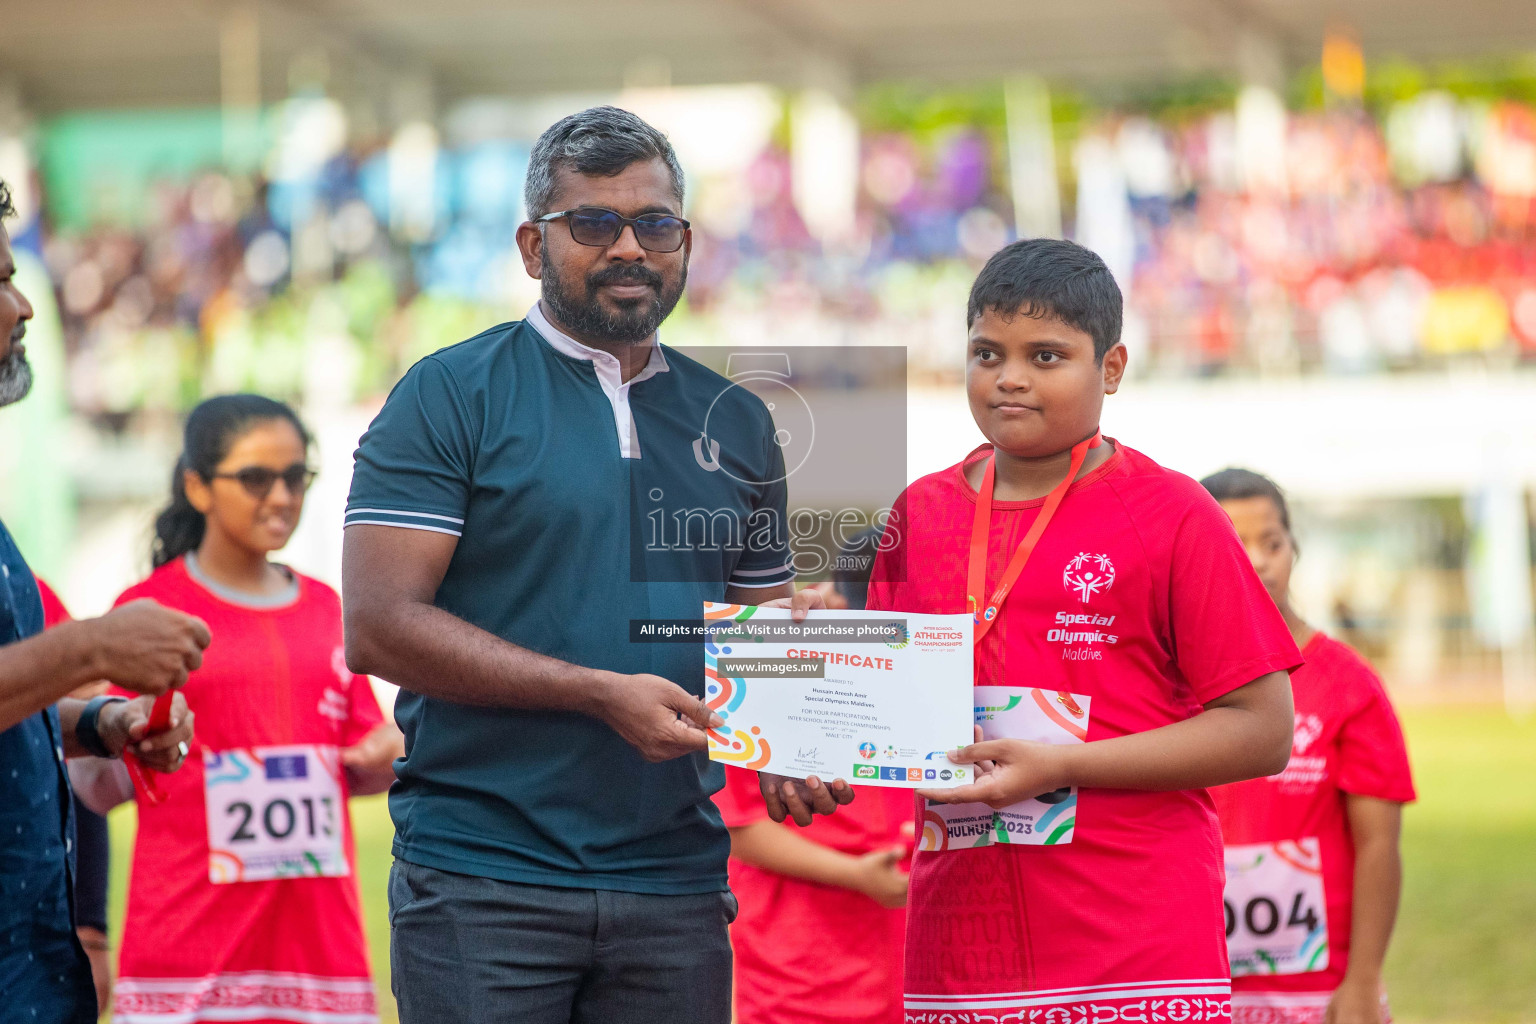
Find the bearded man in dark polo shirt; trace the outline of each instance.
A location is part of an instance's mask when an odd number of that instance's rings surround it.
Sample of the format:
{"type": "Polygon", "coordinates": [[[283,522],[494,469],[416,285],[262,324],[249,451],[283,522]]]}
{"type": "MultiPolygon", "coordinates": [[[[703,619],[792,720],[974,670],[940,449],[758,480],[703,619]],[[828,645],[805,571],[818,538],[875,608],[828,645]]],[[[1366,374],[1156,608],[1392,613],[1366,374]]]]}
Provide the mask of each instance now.
{"type": "MultiPolygon", "coordinates": [[[[722,767],[708,761],[700,645],[630,643],[631,621],[699,617],[703,600],[813,608],[819,595],[794,592],[785,525],[784,468],[768,409],[750,393],[657,341],[657,328],[681,298],[691,244],[681,170],[666,137],[629,112],[602,106],[567,117],[544,132],[531,153],[519,244],[527,273],[541,281],[542,298],[522,321],[501,325],[421,360],[399,383],[361,441],[346,517],[343,581],[348,665],[402,685],[396,715],[408,743],[389,802],[397,829],[390,885],[393,982],[403,1022],[719,1022],[730,1020],[731,955],[726,931],[736,909],[725,880],[729,838],[709,797],[723,785],[722,767]],[[750,527],[738,546],[681,545],[655,535],[648,511],[698,508],[750,527]],[[710,447],[696,444],[707,419],[710,447]]],[[[805,823],[853,798],[844,781],[762,779],[772,814],[805,823]]]]}

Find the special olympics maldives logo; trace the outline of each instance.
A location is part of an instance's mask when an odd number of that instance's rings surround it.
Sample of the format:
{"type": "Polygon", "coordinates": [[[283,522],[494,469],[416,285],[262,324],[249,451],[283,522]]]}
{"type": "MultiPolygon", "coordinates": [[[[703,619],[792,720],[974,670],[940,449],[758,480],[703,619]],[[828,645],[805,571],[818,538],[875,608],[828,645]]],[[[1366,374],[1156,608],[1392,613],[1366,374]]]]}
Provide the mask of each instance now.
{"type": "Polygon", "coordinates": [[[861,757],[867,760],[872,759],[876,756],[877,748],[872,742],[865,742],[860,744],[859,748],[859,753],[861,757]]]}
{"type": "Polygon", "coordinates": [[[1063,582],[1066,589],[1077,596],[1083,603],[1088,603],[1093,596],[1107,591],[1112,588],[1116,575],[1114,565],[1107,555],[1099,554],[1080,553],[1067,563],[1063,576],[1063,582]]]}
{"type": "Polygon", "coordinates": [[[1314,714],[1295,714],[1293,741],[1293,754],[1298,755],[1305,755],[1310,748],[1321,736],[1324,730],[1324,724],[1321,718],[1314,714]]]}

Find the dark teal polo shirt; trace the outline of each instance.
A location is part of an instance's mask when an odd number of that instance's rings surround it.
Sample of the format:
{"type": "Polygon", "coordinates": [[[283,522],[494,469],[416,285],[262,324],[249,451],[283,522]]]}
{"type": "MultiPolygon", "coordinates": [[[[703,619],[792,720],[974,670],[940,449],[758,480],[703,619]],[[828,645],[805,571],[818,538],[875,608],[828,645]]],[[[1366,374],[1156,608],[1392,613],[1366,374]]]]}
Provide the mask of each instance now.
{"type": "MultiPolygon", "coordinates": [[[[64,766],[62,735],[57,711],[51,706],[0,732],[0,1021],[89,1024],[97,1019],[96,997],[89,964],[76,938],[72,913],[73,887],[72,799],[64,766]]],[[[35,579],[5,527],[0,524],[0,645],[24,640],[43,631],[44,613],[35,579]]]]}
{"type": "MultiPolygon", "coordinates": [[[[701,697],[705,690],[700,646],[630,642],[632,620],[700,617],[702,601],[722,601],[728,585],[770,587],[793,580],[785,526],[783,463],[770,413],[756,396],[680,353],[657,345],[648,368],[622,386],[615,361],[554,332],[534,309],[528,321],[505,324],[421,360],[400,381],[360,442],[345,522],[441,532],[459,537],[435,605],[511,643],[578,665],[624,673],[657,673],[701,697]]],[[[464,706],[402,690],[395,710],[408,747],[390,796],[398,858],[441,870],[531,884],[669,894],[725,890],[729,838],[709,797],[723,786],[723,769],[700,753],[652,765],[600,720],[579,714],[464,706]]]]}

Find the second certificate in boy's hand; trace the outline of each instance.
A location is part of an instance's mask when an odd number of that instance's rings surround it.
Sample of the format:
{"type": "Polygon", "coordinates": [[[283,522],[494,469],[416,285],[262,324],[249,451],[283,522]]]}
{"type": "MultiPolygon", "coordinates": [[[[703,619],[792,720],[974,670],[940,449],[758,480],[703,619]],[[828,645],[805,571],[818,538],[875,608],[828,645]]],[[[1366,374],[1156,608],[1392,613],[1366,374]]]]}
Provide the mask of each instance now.
{"type": "Polygon", "coordinates": [[[1064,763],[1065,747],[1025,740],[999,739],[977,742],[949,753],[949,759],[956,763],[976,765],[977,781],[971,784],[943,790],[918,789],[918,795],[931,801],[950,804],[983,803],[998,810],[1071,784],[1064,763]]]}

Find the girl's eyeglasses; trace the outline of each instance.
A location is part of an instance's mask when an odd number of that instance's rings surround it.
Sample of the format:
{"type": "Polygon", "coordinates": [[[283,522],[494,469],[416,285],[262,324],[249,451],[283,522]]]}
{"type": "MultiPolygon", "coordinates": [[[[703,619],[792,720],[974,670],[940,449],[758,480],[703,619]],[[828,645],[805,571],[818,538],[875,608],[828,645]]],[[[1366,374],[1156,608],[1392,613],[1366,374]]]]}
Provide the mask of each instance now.
{"type": "Polygon", "coordinates": [[[614,211],[603,208],[582,207],[551,213],[536,219],[534,223],[544,223],[565,217],[573,240],[586,246],[607,247],[618,241],[626,225],[633,227],[637,243],[645,250],[660,253],[673,253],[681,247],[690,224],[689,220],[665,214],[645,214],[635,218],[627,218],[614,211]]]}
{"type": "Polygon", "coordinates": [[[302,464],[296,464],[282,471],[256,466],[248,466],[230,473],[214,473],[210,479],[232,479],[238,482],[249,495],[258,500],[264,500],[270,493],[277,480],[281,479],[291,495],[301,496],[314,480],[317,472],[302,464]]]}

